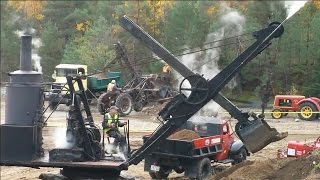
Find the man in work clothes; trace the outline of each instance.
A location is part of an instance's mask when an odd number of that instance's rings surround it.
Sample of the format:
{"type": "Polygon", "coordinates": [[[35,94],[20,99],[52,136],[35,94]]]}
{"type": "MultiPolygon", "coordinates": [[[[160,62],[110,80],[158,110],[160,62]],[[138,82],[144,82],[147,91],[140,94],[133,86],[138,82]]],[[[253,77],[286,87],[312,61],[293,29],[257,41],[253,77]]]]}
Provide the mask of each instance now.
{"type": "Polygon", "coordinates": [[[110,109],[109,113],[106,113],[105,117],[102,124],[104,132],[110,137],[114,138],[114,144],[117,148],[119,145],[120,151],[121,151],[125,154],[127,154],[127,144],[125,136],[120,133],[119,128],[120,127],[124,127],[122,126],[126,125],[126,122],[120,122],[119,120],[119,116],[117,110],[119,109],[115,106],[111,106],[110,109]]]}
{"type": "Polygon", "coordinates": [[[110,93],[110,92],[117,93],[118,90],[120,90],[120,88],[117,88],[116,83],[115,79],[114,81],[113,79],[107,86],[107,92],[110,93]]]}

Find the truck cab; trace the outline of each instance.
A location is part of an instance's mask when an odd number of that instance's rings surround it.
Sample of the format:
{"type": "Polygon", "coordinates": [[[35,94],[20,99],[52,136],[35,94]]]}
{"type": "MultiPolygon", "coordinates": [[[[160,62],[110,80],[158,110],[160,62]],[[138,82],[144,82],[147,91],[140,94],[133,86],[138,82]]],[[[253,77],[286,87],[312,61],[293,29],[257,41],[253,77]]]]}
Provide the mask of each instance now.
{"type": "MultiPolygon", "coordinates": [[[[87,73],[87,67],[86,65],[74,64],[60,64],[56,66],[53,75],[52,73],[52,78],[55,79],[52,86],[51,87],[51,92],[52,92],[56,93],[60,91],[61,87],[63,87],[66,82],[66,76],[69,74],[77,74],[86,75],[87,73]]],[[[87,79],[83,79],[82,82],[84,86],[85,90],[87,87],[87,79]]],[[[63,88],[63,92],[60,93],[65,94],[67,90],[67,86],[66,84],[66,88],[63,88]]],[[[76,90],[80,89],[76,86],[75,89],[76,90]]]]}
{"type": "MultiPolygon", "coordinates": [[[[66,77],[69,74],[75,74],[86,75],[87,73],[87,65],[73,64],[60,64],[55,67],[54,73],[52,74],[52,78],[55,80],[51,86],[51,88],[49,96],[49,105],[51,109],[53,109],[59,104],[68,104],[68,100],[70,99],[67,94],[69,88],[68,87],[66,77]]],[[[82,81],[85,91],[87,88],[87,77],[86,79],[82,79],[82,81]]],[[[76,83],[75,86],[75,91],[79,90],[79,88],[76,83]]]]}

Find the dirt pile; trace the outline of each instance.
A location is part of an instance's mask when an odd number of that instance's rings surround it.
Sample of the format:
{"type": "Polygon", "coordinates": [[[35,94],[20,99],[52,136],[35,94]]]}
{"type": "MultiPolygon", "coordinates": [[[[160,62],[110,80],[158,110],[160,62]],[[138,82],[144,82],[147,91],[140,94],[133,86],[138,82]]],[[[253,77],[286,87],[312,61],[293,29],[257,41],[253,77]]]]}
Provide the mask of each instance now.
{"type": "Polygon", "coordinates": [[[316,179],[320,179],[320,170],[315,168],[313,162],[320,163],[320,152],[318,151],[306,157],[295,159],[296,158],[276,159],[271,159],[259,161],[247,161],[243,163],[234,166],[214,176],[213,179],[216,180],[220,179],[225,180],[244,180],[248,179],[267,180],[282,180],[303,179],[310,180],[316,179]]]}
{"type": "Polygon", "coordinates": [[[190,141],[194,139],[200,138],[200,136],[195,132],[190,130],[184,129],[185,130],[181,130],[169,136],[168,139],[172,139],[185,140],[190,141]]]}

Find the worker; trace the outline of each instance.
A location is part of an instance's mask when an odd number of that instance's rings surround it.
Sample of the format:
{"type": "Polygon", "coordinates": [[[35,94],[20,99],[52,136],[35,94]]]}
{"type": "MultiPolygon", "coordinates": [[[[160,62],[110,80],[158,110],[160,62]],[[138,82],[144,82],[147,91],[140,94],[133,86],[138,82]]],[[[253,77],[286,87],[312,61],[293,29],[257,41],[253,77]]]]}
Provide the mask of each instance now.
{"type": "Polygon", "coordinates": [[[107,92],[111,92],[116,91],[116,82],[117,81],[113,80],[107,85],[107,92]]]}
{"type": "Polygon", "coordinates": [[[117,81],[113,80],[107,85],[107,93],[114,94],[115,95],[119,95],[121,90],[121,88],[118,88],[116,84],[116,82],[117,81]]]}
{"type": "Polygon", "coordinates": [[[118,109],[116,106],[112,106],[109,108],[109,112],[105,114],[104,119],[102,123],[103,128],[104,132],[105,133],[110,137],[114,138],[114,142],[113,144],[117,147],[119,146],[120,151],[124,153],[126,156],[127,152],[127,144],[125,136],[120,133],[119,128],[120,127],[122,127],[128,123],[119,121],[118,109]]]}

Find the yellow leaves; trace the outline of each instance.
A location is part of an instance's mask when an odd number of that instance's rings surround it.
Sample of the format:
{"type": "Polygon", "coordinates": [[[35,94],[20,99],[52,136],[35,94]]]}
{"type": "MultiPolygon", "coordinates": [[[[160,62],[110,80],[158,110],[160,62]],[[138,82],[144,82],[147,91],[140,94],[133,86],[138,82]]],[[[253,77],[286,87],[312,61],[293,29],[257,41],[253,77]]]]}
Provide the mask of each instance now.
{"type": "Polygon", "coordinates": [[[21,1],[9,0],[8,2],[8,6],[10,6],[17,10],[18,11],[25,13],[26,17],[29,18],[34,18],[38,20],[42,20],[44,17],[44,16],[41,12],[43,8],[43,6],[45,2],[43,1],[38,0],[34,1],[21,1]]]}
{"type": "Polygon", "coordinates": [[[318,0],[314,0],[313,2],[316,8],[319,9],[320,9],[320,1],[318,0]]]}
{"type": "Polygon", "coordinates": [[[84,32],[88,30],[89,30],[91,23],[91,22],[87,20],[88,21],[80,22],[81,23],[76,23],[76,27],[75,28],[79,31],[83,31],[84,32]]]}
{"type": "Polygon", "coordinates": [[[207,9],[207,14],[210,15],[211,15],[217,12],[218,10],[218,8],[214,6],[209,6],[207,9]]]}

